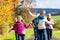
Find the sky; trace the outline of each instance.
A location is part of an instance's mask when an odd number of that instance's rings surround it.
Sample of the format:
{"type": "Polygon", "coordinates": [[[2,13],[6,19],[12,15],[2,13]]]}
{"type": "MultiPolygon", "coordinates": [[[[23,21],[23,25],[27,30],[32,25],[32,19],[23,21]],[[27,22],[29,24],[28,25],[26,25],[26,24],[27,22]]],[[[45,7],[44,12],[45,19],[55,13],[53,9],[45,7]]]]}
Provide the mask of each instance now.
{"type": "Polygon", "coordinates": [[[51,8],[56,9],[60,9],[60,0],[34,0],[36,1],[34,6],[33,2],[32,5],[32,7],[35,8],[51,8]]]}

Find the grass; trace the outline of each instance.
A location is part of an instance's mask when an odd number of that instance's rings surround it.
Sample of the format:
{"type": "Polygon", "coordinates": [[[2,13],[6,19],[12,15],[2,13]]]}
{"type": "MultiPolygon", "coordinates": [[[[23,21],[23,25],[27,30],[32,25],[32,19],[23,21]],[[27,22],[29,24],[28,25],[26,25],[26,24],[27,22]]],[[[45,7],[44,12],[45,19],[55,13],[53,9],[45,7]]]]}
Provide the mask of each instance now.
{"type": "Polygon", "coordinates": [[[26,29],[26,38],[29,38],[33,33],[34,35],[34,29],[32,28],[28,29],[26,29]]]}
{"type": "Polygon", "coordinates": [[[53,32],[53,36],[59,38],[60,38],[60,30],[54,30],[53,32]]]}
{"type": "MultiPolygon", "coordinates": [[[[60,38],[60,30],[58,30],[54,29],[53,32],[53,36],[59,38],[60,38]]],[[[60,15],[58,16],[53,16],[51,17],[55,20],[60,20],[60,15]]]]}
{"type": "MultiPolygon", "coordinates": [[[[26,36],[25,34],[26,38],[28,38],[34,33],[33,28],[28,28],[27,30],[26,28],[26,34],[25,32],[26,36]]],[[[9,39],[15,40],[15,33],[16,32],[12,31],[7,35],[9,35],[8,38],[11,38],[9,39]]]]}
{"type": "Polygon", "coordinates": [[[56,20],[60,20],[60,15],[56,16],[52,16],[53,19],[56,20]]]}

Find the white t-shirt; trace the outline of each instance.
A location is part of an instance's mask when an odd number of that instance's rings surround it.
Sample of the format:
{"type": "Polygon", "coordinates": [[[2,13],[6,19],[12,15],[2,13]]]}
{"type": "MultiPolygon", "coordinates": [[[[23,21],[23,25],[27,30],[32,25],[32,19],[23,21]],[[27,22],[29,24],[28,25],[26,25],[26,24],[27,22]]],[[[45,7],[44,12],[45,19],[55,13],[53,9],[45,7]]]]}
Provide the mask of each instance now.
{"type": "Polygon", "coordinates": [[[43,20],[39,20],[38,27],[38,29],[46,29],[45,23],[47,20],[45,17],[43,20]]]}

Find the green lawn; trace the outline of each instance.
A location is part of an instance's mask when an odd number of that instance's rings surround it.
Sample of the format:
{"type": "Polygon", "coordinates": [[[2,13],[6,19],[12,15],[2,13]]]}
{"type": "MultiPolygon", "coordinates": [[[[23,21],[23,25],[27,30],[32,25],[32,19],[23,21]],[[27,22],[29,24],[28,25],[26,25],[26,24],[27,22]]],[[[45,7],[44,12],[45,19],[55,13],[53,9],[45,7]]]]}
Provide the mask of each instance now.
{"type": "MultiPolygon", "coordinates": [[[[25,32],[26,36],[25,34],[26,38],[28,38],[34,33],[33,29],[34,30],[33,28],[29,28],[27,29],[26,30],[26,34],[25,32]]],[[[15,40],[15,36],[14,31],[11,31],[9,34],[10,39],[11,39],[15,40]]]]}
{"type": "Polygon", "coordinates": [[[53,16],[51,17],[55,20],[60,20],[60,15],[58,16],[53,16]]]}
{"type": "MultiPolygon", "coordinates": [[[[59,38],[60,38],[60,30],[58,30],[54,29],[53,32],[53,36],[59,38]]],[[[58,16],[53,16],[51,17],[55,20],[60,20],[60,15],[58,16]]]]}
{"type": "Polygon", "coordinates": [[[60,30],[54,30],[53,32],[53,36],[59,38],[60,38],[60,30]]]}

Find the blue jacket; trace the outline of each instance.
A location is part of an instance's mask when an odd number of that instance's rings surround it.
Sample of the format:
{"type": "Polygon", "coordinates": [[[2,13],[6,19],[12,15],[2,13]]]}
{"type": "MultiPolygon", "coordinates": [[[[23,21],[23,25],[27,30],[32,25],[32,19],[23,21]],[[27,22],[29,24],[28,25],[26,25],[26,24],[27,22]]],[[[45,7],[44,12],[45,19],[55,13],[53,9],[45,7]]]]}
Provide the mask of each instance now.
{"type": "Polygon", "coordinates": [[[38,25],[39,21],[40,20],[44,19],[44,16],[40,16],[42,15],[39,16],[34,19],[32,20],[34,21],[32,21],[35,26],[38,25]]]}

